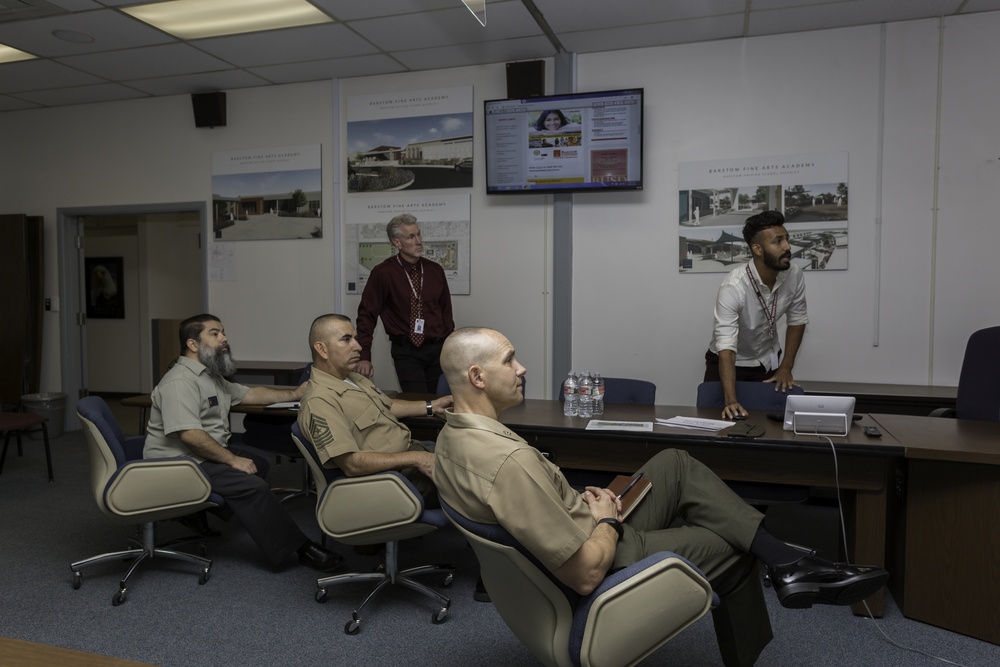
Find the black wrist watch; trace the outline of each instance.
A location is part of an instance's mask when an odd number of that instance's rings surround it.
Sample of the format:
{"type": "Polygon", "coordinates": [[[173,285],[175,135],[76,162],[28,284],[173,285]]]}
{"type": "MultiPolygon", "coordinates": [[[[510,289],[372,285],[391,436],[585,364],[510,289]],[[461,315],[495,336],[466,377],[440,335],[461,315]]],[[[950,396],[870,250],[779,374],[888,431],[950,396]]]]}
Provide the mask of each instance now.
{"type": "Polygon", "coordinates": [[[612,518],[609,517],[598,520],[598,524],[607,524],[612,526],[617,533],[620,541],[624,536],[624,532],[622,524],[617,518],[612,518]]]}
{"type": "Polygon", "coordinates": [[[426,416],[431,417],[429,416],[433,416],[433,408],[432,401],[427,399],[426,404],[426,416]]]}

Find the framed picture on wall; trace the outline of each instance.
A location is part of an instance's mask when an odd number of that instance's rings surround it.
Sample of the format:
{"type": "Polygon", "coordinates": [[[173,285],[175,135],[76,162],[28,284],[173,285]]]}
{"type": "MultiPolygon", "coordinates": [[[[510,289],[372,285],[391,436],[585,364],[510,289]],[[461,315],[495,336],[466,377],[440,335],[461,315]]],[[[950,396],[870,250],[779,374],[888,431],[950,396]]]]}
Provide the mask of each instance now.
{"type": "Polygon", "coordinates": [[[119,319],[125,319],[123,284],[123,257],[86,257],[85,264],[86,313],[88,318],[119,319]]]}

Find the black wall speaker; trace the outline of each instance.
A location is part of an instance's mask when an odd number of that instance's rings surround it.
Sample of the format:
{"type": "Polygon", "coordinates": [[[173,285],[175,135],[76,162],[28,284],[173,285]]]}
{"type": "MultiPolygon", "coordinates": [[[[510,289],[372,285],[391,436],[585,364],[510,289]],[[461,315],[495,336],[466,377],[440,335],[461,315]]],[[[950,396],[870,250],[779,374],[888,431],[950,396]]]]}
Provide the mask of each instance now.
{"type": "Polygon", "coordinates": [[[195,122],[195,127],[226,127],[226,92],[211,92],[209,93],[197,93],[191,95],[195,122]]]}
{"type": "Polygon", "coordinates": [[[506,63],[506,75],[507,97],[513,99],[529,98],[545,95],[545,61],[539,60],[506,63]]]}

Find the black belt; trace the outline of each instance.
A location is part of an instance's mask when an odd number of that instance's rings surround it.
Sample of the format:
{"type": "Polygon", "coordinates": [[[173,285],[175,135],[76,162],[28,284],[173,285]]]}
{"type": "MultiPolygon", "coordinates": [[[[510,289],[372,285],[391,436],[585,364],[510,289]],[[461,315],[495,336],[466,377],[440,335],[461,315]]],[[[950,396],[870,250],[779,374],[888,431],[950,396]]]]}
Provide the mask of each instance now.
{"type": "MultiPolygon", "coordinates": [[[[394,344],[402,345],[411,343],[407,335],[390,335],[389,336],[390,341],[394,344]]],[[[434,338],[424,337],[424,344],[434,344],[442,341],[444,339],[438,338],[434,338]]]]}

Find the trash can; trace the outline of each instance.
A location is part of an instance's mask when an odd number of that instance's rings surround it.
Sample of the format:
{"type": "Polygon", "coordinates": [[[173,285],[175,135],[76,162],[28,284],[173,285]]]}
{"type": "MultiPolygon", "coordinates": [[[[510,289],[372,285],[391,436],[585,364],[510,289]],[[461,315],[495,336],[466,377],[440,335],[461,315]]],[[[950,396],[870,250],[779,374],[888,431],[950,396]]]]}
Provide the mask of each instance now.
{"type": "MultiPolygon", "coordinates": [[[[61,436],[64,431],[65,408],[67,397],[65,393],[57,392],[45,392],[23,395],[20,399],[25,412],[42,416],[48,418],[47,427],[49,438],[55,438],[61,436]]],[[[28,434],[29,439],[41,440],[43,436],[41,431],[35,431],[28,434]]]]}

